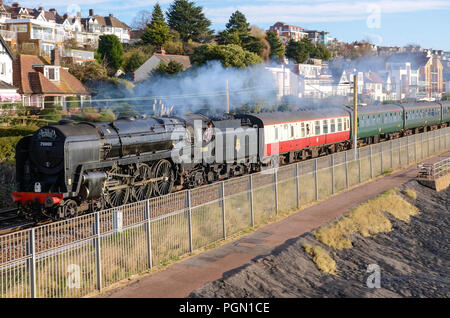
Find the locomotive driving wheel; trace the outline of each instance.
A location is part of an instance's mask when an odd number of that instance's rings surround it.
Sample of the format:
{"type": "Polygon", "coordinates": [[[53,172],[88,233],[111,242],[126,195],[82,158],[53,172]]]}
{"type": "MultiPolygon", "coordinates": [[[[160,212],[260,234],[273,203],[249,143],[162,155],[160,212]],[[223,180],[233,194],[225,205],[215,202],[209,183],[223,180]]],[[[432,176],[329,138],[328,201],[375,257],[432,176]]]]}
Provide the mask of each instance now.
{"type": "Polygon", "coordinates": [[[77,203],[73,200],[67,200],[64,204],[60,211],[59,218],[61,219],[65,219],[72,218],[78,216],[78,207],[77,203]]]}
{"type": "Polygon", "coordinates": [[[153,186],[151,181],[152,175],[152,169],[146,164],[140,164],[134,175],[132,193],[133,199],[136,201],[141,201],[150,198],[152,194],[153,190],[153,186]]]}
{"type": "Polygon", "coordinates": [[[155,166],[153,170],[153,175],[155,182],[153,183],[154,187],[155,195],[160,196],[165,195],[171,193],[174,183],[174,172],[171,164],[168,160],[162,159],[155,166]]]}
{"type": "Polygon", "coordinates": [[[128,180],[122,175],[120,168],[116,166],[111,170],[109,171],[107,180],[105,183],[104,196],[106,204],[110,207],[116,207],[124,205],[127,203],[130,195],[130,188],[128,184],[128,180]]]}

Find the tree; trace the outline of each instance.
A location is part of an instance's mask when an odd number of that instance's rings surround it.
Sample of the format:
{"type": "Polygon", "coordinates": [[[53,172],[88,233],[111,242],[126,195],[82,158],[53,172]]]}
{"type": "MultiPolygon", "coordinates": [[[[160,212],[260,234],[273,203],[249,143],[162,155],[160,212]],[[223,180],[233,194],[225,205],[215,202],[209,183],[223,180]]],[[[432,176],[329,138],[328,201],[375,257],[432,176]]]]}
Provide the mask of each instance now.
{"type": "Polygon", "coordinates": [[[142,10],[138,12],[134,18],[131,25],[134,30],[144,30],[148,25],[151,21],[152,16],[152,12],[151,12],[147,10],[142,10]]]}
{"type": "Polygon", "coordinates": [[[278,36],[275,32],[271,31],[268,31],[265,38],[269,43],[270,47],[270,57],[276,57],[280,58],[284,57],[285,49],[278,36]]]}
{"type": "Polygon", "coordinates": [[[300,41],[290,40],[286,48],[286,56],[294,60],[298,63],[300,64],[306,62],[309,57],[310,57],[310,53],[305,45],[300,41]]]}
{"type": "Polygon", "coordinates": [[[241,42],[245,42],[245,41],[250,35],[251,28],[244,14],[239,11],[235,11],[230,17],[229,21],[226,25],[226,30],[220,33],[219,34],[219,44],[237,44],[233,43],[227,42],[228,37],[229,39],[229,34],[234,34],[238,36],[241,42]]]}
{"type": "Polygon", "coordinates": [[[155,46],[160,47],[172,38],[170,31],[170,29],[166,23],[164,17],[160,4],[156,3],[153,10],[152,17],[151,21],[146,29],[142,35],[141,38],[144,44],[150,44],[155,46]]]}
{"type": "Polygon", "coordinates": [[[179,33],[183,41],[186,42],[189,40],[199,41],[207,35],[210,35],[214,32],[208,28],[211,26],[211,21],[204,16],[201,6],[195,6],[194,2],[191,2],[187,0],[175,0],[170,6],[167,13],[168,21],[168,25],[179,33]]]}
{"type": "Polygon", "coordinates": [[[175,61],[171,61],[167,64],[166,64],[163,62],[160,63],[158,67],[154,72],[157,74],[164,75],[162,74],[171,75],[175,75],[183,71],[184,69],[183,65],[175,61]]]}
{"type": "Polygon", "coordinates": [[[202,65],[206,63],[211,60],[217,60],[221,62],[223,66],[228,67],[236,67],[243,68],[255,64],[259,64],[263,62],[263,61],[259,56],[254,53],[250,52],[235,44],[223,45],[211,44],[207,44],[195,48],[194,53],[191,57],[191,63],[195,65],[202,65]]]}
{"type": "Polygon", "coordinates": [[[129,72],[133,72],[137,69],[143,64],[144,64],[146,60],[144,56],[140,53],[137,50],[130,55],[128,59],[125,60],[124,67],[123,67],[125,72],[127,73],[129,72]]]}
{"type": "Polygon", "coordinates": [[[100,35],[99,40],[98,52],[103,62],[105,62],[110,72],[108,73],[113,74],[122,66],[124,58],[124,54],[122,44],[117,36],[110,34],[106,35],[100,35]]]}
{"type": "Polygon", "coordinates": [[[314,58],[321,59],[327,61],[331,59],[331,53],[324,45],[318,44],[315,49],[313,56],[314,58]]]}

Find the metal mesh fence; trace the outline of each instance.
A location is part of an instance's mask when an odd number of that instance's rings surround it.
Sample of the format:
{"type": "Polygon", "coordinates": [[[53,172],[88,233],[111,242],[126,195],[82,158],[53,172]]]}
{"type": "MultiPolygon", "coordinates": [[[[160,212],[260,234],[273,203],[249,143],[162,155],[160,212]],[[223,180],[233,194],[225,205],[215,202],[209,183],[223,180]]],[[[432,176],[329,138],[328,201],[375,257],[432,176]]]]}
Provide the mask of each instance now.
{"type": "Polygon", "coordinates": [[[156,265],[164,265],[189,253],[257,225],[268,222],[280,213],[286,213],[349,188],[394,169],[412,164],[450,147],[450,127],[348,151],[246,176],[135,203],[6,235],[0,237],[0,298],[53,297],[80,297],[134,275],[146,271],[156,265]]]}

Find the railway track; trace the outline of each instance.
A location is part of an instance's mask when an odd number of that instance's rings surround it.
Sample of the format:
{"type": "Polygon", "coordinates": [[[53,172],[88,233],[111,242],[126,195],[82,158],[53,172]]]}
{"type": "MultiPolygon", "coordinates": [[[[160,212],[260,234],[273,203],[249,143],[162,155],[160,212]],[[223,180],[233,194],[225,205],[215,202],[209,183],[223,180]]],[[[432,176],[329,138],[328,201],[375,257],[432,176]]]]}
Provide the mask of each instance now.
{"type": "Polygon", "coordinates": [[[14,232],[36,225],[37,223],[34,221],[27,220],[25,217],[19,214],[19,208],[12,208],[0,210],[0,235],[6,234],[14,232]]]}

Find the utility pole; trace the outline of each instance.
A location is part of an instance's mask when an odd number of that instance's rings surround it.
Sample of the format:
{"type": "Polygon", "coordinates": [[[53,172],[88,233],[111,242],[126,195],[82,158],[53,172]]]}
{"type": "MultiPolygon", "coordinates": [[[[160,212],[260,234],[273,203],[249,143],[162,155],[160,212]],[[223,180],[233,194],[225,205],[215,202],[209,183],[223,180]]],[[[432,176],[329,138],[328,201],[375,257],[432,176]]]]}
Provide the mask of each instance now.
{"type": "Polygon", "coordinates": [[[229,114],[230,110],[230,104],[229,89],[229,81],[227,78],[226,83],[226,91],[227,107],[227,114],[229,114]]]}
{"type": "Polygon", "coordinates": [[[286,96],[285,95],[285,66],[283,63],[283,90],[282,97],[286,96]]]}
{"type": "Polygon", "coordinates": [[[358,83],[357,85],[358,80],[358,76],[356,73],[354,76],[354,102],[353,121],[353,147],[355,152],[355,156],[356,158],[357,140],[357,117],[358,97],[358,83]]]}

